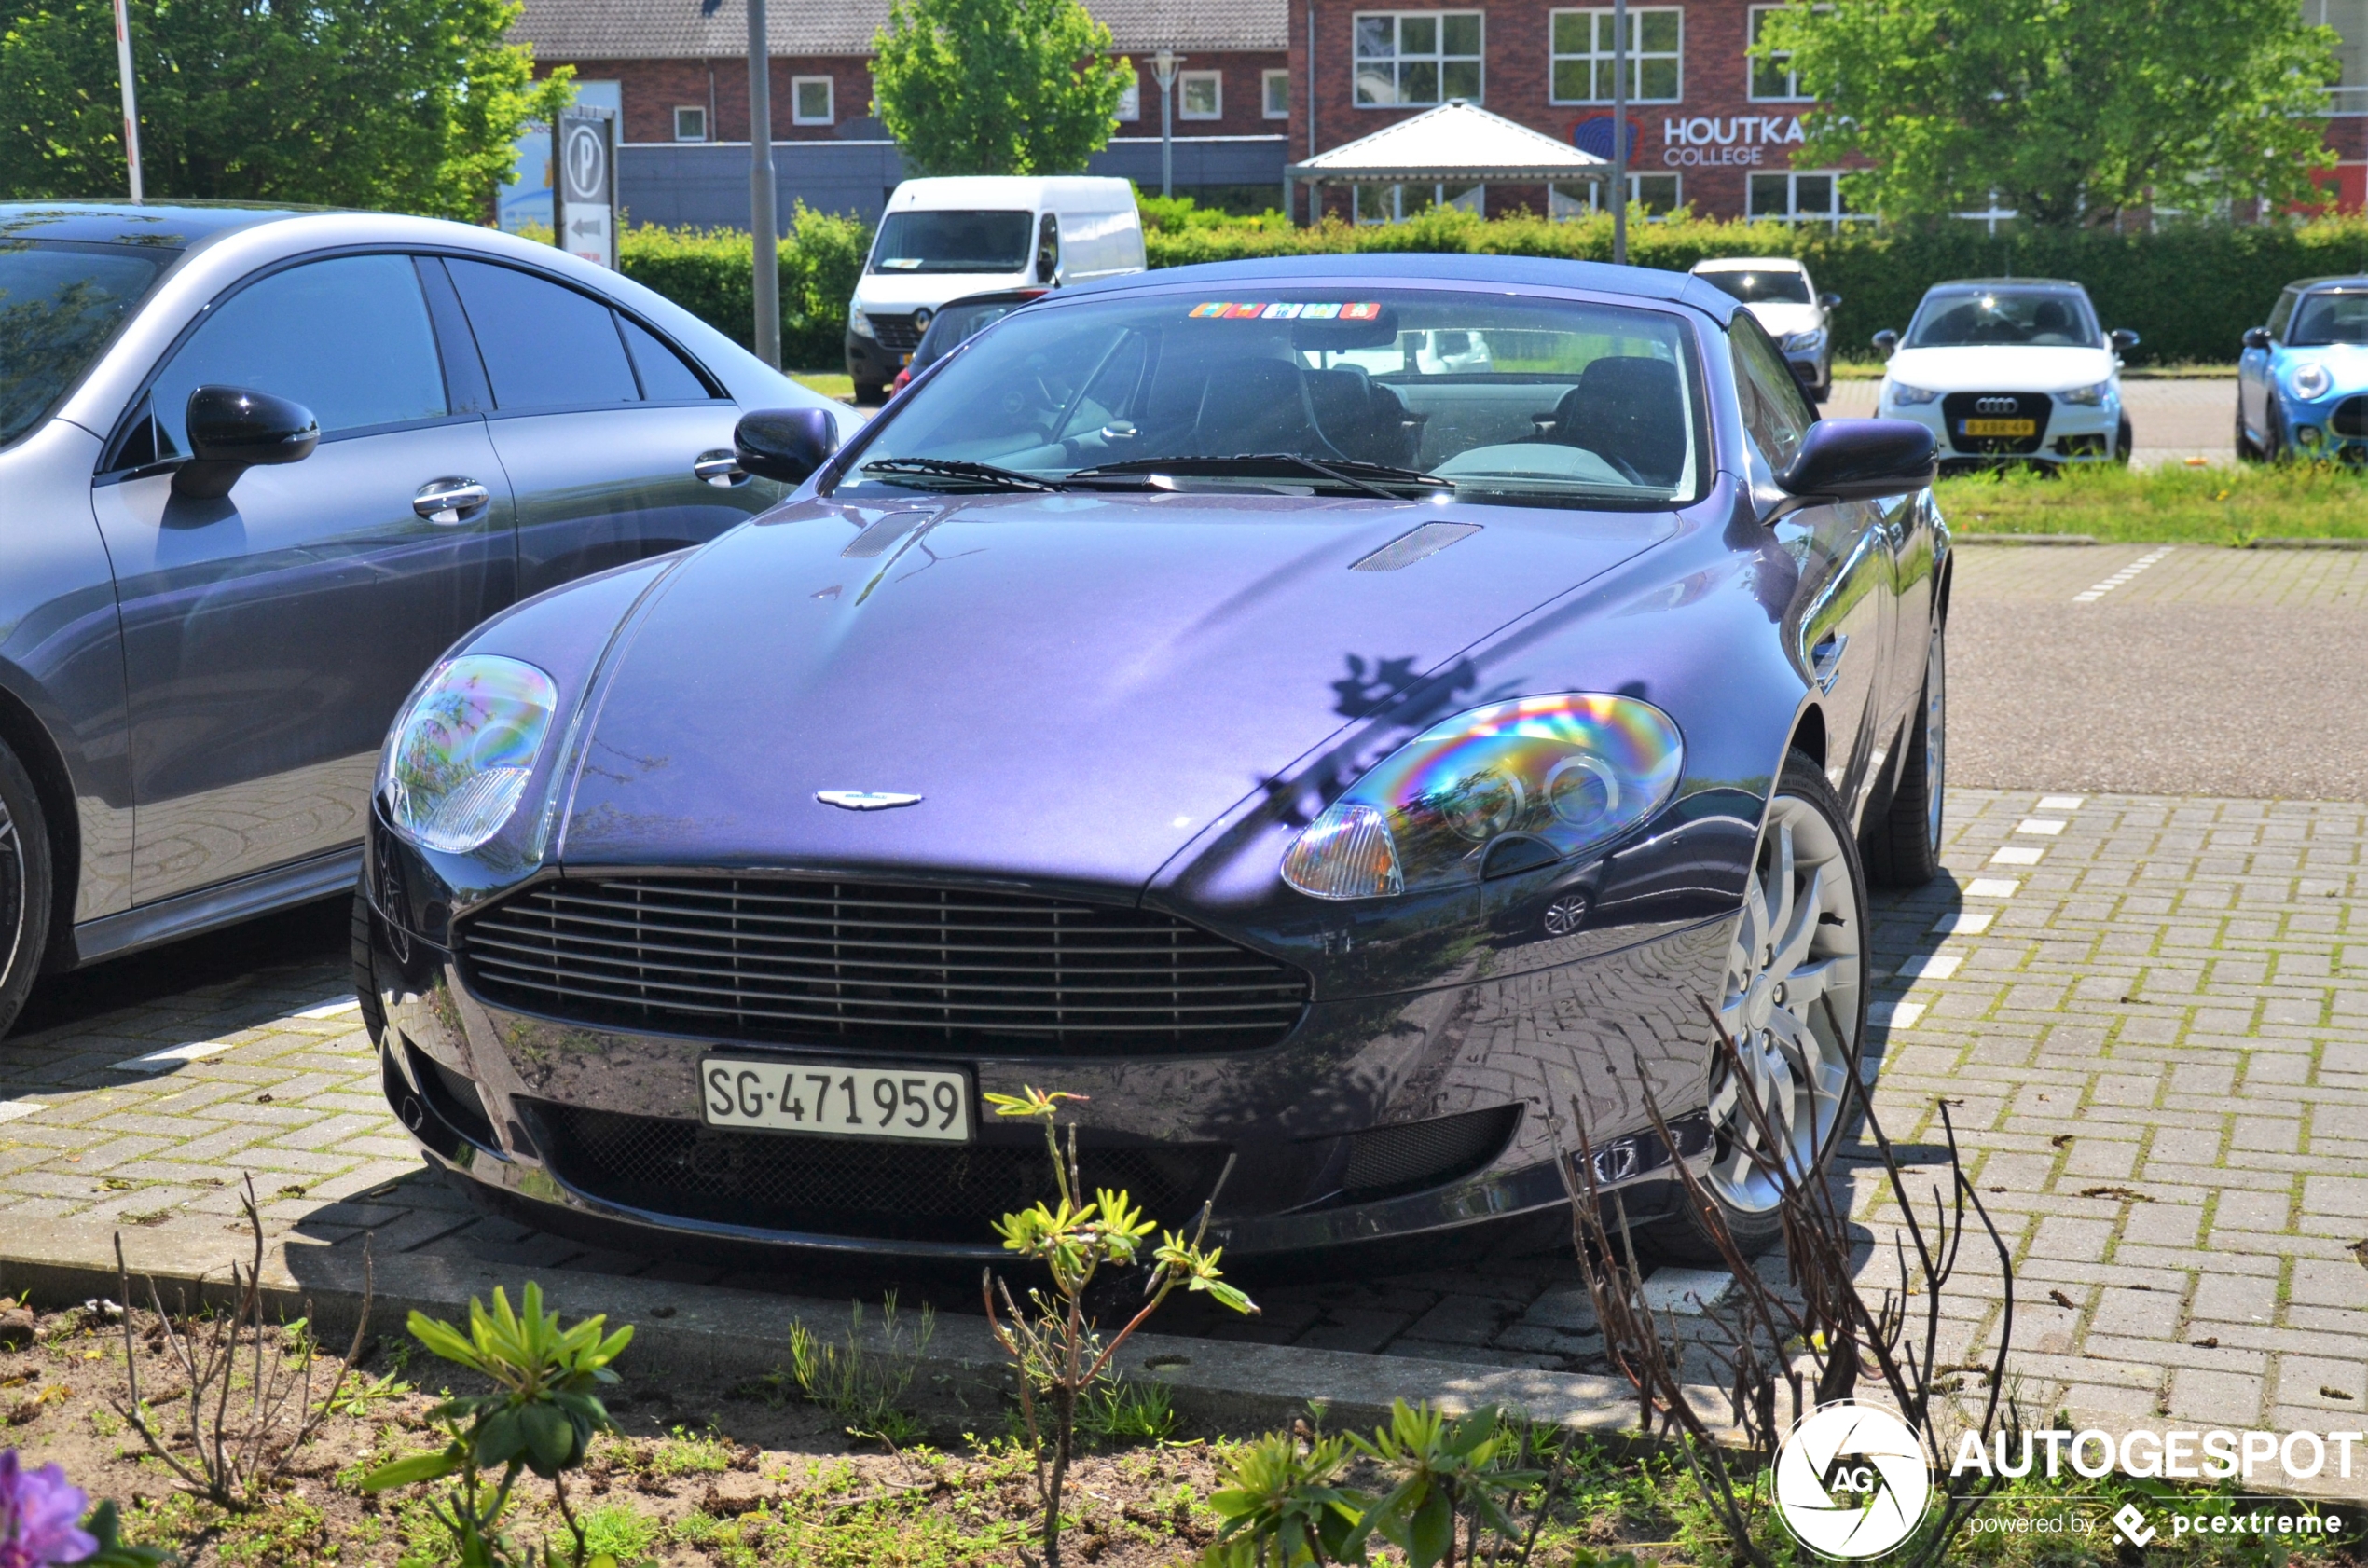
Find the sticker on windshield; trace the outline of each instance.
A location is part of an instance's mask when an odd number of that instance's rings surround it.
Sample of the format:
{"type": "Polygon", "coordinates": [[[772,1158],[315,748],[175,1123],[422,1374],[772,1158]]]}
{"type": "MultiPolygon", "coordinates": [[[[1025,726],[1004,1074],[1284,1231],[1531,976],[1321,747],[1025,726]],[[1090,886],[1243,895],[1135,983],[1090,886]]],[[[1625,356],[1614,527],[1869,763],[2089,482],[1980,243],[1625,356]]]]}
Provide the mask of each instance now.
{"type": "Polygon", "coordinates": [[[1205,302],[1195,305],[1189,313],[1191,319],[1272,320],[1302,319],[1375,320],[1380,316],[1382,306],[1378,301],[1358,302],[1286,303],[1246,302],[1205,302]]]}

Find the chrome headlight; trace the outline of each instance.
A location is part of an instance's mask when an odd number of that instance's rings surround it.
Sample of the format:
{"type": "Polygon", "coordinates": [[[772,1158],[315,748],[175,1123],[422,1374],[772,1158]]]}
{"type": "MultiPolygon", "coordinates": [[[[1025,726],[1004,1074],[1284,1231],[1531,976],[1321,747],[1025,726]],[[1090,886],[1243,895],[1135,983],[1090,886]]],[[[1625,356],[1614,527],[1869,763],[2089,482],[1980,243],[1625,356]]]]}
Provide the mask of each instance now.
{"type": "Polygon", "coordinates": [[[1492,844],[1515,835],[1534,842],[1534,851],[1517,862],[1521,870],[1606,840],[1648,817],[1669,799],[1680,777],[1684,746],[1675,725],[1662,711],[1640,700],[1616,695],[1567,694],[1518,699],[1477,708],[1430,728],[1381,762],[1301,832],[1283,856],[1282,876],[1296,890],[1324,900],[1362,899],[1477,882],[1492,844]]]}
{"type": "Polygon", "coordinates": [[[1902,382],[1889,381],[1885,387],[1882,400],[1895,406],[1930,405],[1942,395],[1938,392],[1911,386],[1902,382]]]}
{"type": "Polygon", "coordinates": [[[857,337],[876,340],[876,332],[864,311],[851,307],[848,316],[848,327],[857,337]]]}
{"type": "Polygon", "coordinates": [[[1782,349],[1788,353],[1807,353],[1813,352],[1822,348],[1825,339],[1825,329],[1821,327],[1789,335],[1783,340],[1782,349]]]}
{"type": "Polygon", "coordinates": [[[2306,400],[2315,400],[2327,394],[2333,388],[2333,378],[2324,364],[2314,361],[2306,361],[2294,365],[2288,374],[2288,387],[2295,397],[2306,400]]]}
{"type": "Polygon", "coordinates": [[[462,655],[442,665],[423,682],[396,722],[382,758],[379,789],[396,832],[421,847],[449,853],[469,853],[494,836],[513,814],[534,770],[557,703],[556,684],[544,671],[521,661],[494,655],[462,655]]]}
{"type": "Polygon", "coordinates": [[[2113,384],[2109,380],[2091,385],[2056,392],[2057,398],[2066,404],[2086,406],[2102,406],[2111,397],[2113,391],[2113,384]]]}

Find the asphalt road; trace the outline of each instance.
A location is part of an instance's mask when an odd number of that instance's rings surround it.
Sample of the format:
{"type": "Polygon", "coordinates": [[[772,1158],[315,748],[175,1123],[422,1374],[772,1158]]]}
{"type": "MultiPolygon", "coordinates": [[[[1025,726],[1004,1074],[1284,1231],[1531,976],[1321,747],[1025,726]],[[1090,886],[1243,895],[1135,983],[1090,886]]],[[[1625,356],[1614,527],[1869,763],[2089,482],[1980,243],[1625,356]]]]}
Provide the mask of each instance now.
{"type": "Polygon", "coordinates": [[[2368,800],[2368,551],[2236,551],[2182,544],[2087,603],[2076,600],[2159,548],[2137,545],[2069,548],[1973,546],[1962,551],[1951,605],[1949,782],[1980,787],[2334,801],[2368,800]]]}

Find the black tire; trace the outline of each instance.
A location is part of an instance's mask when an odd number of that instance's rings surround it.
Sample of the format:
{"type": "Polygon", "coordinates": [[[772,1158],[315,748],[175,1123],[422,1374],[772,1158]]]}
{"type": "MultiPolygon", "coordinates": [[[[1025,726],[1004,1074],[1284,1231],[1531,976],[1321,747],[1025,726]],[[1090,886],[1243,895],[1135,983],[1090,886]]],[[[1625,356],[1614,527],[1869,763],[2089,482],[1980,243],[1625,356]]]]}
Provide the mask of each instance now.
{"type": "Polygon", "coordinates": [[[856,381],[853,385],[853,402],[857,406],[877,406],[884,402],[886,394],[886,383],[870,383],[856,381]]]}
{"type": "Polygon", "coordinates": [[[2264,461],[2275,462],[2288,457],[2281,411],[2273,396],[2266,408],[2264,449],[2264,461]]]}
{"type": "Polygon", "coordinates": [[[1930,635],[1924,682],[1893,787],[1879,813],[1870,813],[1862,832],[1862,851],[1868,880],[1879,887],[1919,887],[1940,874],[1946,759],[1946,628],[1936,623],[1930,635]]]}
{"type": "Polygon", "coordinates": [[[2240,463],[2257,463],[2263,461],[2263,453],[2251,438],[2242,416],[2240,392],[2237,408],[2234,420],[2234,433],[2233,441],[2236,459],[2240,463]]]}
{"type": "Polygon", "coordinates": [[[29,775],[9,747],[0,744],[0,1036],[5,1036],[24,1006],[45,959],[53,910],[53,864],[47,819],[29,775]]]}
{"type": "Polygon", "coordinates": [[[2127,415],[2124,414],[2119,420],[2116,431],[2114,459],[2125,467],[2132,461],[2134,443],[2134,428],[2127,415]]]}
{"type": "MultiPolygon", "coordinates": [[[[1863,868],[1845,816],[1816,762],[1797,750],[1788,756],[1770,805],[1730,956],[1721,1011],[1747,1065],[1762,1064],[1768,1102],[1780,1109],[1786,1164],[1797,1176],[1822,1170],[1849,1126],[1852,1093],[1844,1076],[1857,1074],[1865,1041],[1870,959],[1863,868]],[[1779,913],[1769,910],[1766,890],[1780,868],[1791,873],[1779,913]],[[1822,894],[1813,913],[1790,897],[1813,882],[1822,894]],[[1803,1003],[1798,996],[1810,974],[1819,974],[1818,994],[1803,1003]]],[[[1738,1249],[1746,1259],[1766,1252],[1782,1239],[1782,1216],[1766,1177],[1755,1179],[1743,1142],[1757,1142],[1714,1042],[1705,1042],[1713,1062],[1710,1107],[1714,1137],[1710,1172],[1701,1185],[1738,1249]]],[[[1659,1259],[1688,1264],[1724,1264],[1710,1224],[1688,1199],[1679,1212],[1638,1229],[1638,1242],[1659,1259]]]]}
{"type": "Polygon", "coordinates": [[[373,934],[374,914],[364,891],[358,885],[353,895],[351,921],[351,956],[352,978],[362,1020],[373,1045],[382,1045],[386,1030],[386,1018],[375,974],[373,934]]]}

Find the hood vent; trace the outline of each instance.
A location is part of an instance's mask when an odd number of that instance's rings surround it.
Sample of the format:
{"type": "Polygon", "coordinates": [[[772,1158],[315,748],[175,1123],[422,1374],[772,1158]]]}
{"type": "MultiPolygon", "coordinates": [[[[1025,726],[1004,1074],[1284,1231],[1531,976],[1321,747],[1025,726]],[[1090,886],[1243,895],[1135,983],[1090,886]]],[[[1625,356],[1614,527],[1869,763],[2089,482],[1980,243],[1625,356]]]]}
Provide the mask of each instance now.
{"type": "Polygon", "coordinates": [[[1431,522],[1423,524],[1351,565],[1350,570],[1360,571],[1384,571],[1399,570],[1451,546],[1472,534],[1482,531],[1482,524],[1431,522]]]}

